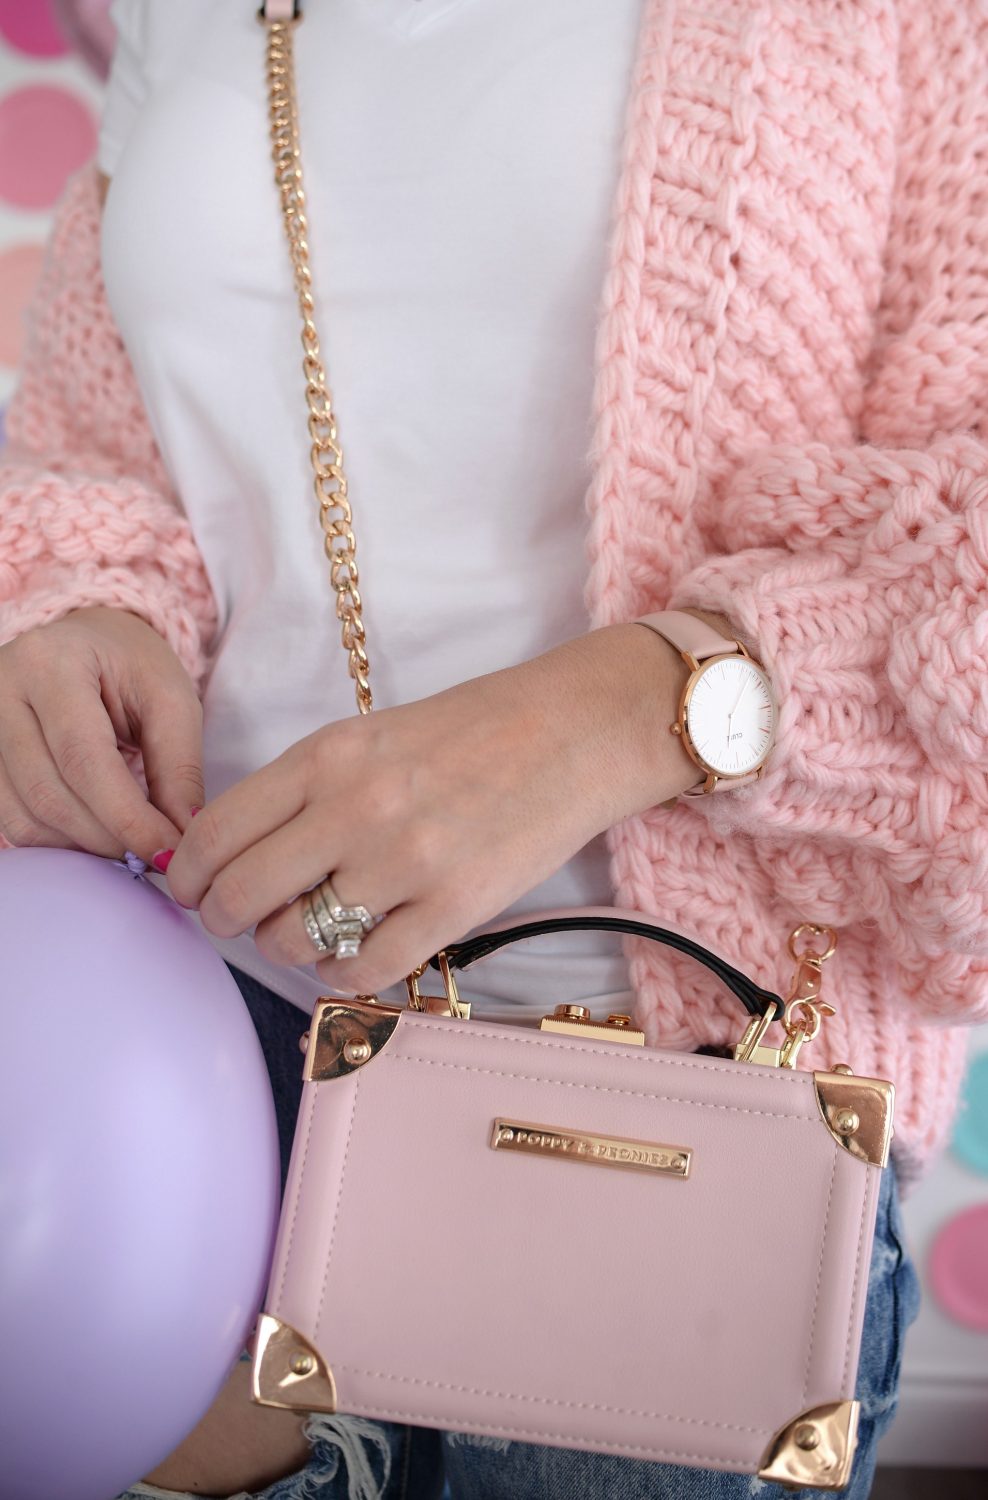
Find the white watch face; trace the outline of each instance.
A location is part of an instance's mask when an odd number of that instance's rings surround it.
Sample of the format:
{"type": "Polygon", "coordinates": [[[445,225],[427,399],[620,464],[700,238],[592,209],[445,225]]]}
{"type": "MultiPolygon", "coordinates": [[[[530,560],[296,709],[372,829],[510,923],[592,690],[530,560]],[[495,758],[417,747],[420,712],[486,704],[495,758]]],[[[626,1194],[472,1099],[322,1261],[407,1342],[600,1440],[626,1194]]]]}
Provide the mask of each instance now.
{"type": "Polygon", "coordinates": [[[716,659],[703,667],[692,688],[686,708],[686,723],[694,749],[707,767],[721,776],[740,775],[759,767],[774,739],[776,711],[767,676],[747,658],[737,655],[716,659]]]}

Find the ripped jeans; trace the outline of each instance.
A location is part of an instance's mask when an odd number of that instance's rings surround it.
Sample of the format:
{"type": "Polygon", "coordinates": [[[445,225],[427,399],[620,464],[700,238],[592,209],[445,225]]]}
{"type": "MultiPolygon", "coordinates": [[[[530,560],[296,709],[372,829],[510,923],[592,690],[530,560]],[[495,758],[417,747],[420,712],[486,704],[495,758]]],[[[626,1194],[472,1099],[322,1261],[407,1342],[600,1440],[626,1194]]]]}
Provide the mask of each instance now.
{"type": "MultiPolygon", "coordinates": [[[[745,1500],[749,1496],[767,1500],[820,1497],[821,1490],[792,1490],[748,1476],[343,1416],[311,1413],[302,1428],[312,1450],[305,1467],[252,1494],[241,1492],[231,1500],[460,1500],[745,1500]]],[[[851,1481],[839,1494],[843,1500],[865,1500],[871,1490],[879,1438],[891,1423],[896,1408],[904,1335],[919,1310],[920,1292],[917,1274],[905,1243],[894,1162],[883,1174],[870,1271],[856,1394],[861,1403],[858,1444],[851,1481]]],[[[298,1008],[231,966],[261,1039],[277,1105],[284,1190],[302,1084],[298,1039],[306,1024],[298,1008]]],[[[197,1500],[194,1496],[138,1482],[116,1500],[197,1500]]]]}

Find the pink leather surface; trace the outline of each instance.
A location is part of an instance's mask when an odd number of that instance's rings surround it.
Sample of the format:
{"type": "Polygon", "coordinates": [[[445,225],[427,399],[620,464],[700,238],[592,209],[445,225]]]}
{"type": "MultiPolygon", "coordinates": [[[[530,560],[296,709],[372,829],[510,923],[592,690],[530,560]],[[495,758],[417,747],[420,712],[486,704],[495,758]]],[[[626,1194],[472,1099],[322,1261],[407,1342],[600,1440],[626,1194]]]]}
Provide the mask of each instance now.
{"type": "Polygon", "coordinates": [[[636,622],[656,631],[681,651],[690,651],[699,662],[711,656],[729,653],[737,649],[736,640],[725,637],[705,622],[683,611],[666,610],[639,617],[636,622]]]}
{"type": "Polygon", "coordinates": [[[849,1156],[827,1132],[816,1105],[812,1074],[404,1012],[391,1042],[372,1061],[343,1080],[306,1084],[265,1310],[311,1338],[334,1370],[341,1412],[724,1469],[756,1470],[772,1433],[808,1406],[853,1395],[881,1170],[849,1156]],[[495,1116],[690,1147],[695,1155],[686,1181],[492,1150],[488,1142],[495,1116]]]}

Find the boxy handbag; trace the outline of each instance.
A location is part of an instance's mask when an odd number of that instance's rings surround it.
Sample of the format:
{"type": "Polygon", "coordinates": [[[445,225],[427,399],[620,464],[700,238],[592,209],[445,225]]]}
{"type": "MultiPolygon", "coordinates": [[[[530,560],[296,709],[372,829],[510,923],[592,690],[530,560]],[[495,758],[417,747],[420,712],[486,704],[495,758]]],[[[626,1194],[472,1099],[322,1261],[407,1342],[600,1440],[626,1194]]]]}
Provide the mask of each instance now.
{"type": "MultiPolygon", "coordinates": [[[[326,1411],[758,1476],[790,1487],[842,1488],[851,1476],[860,1407],[854,1396],[880,1182],[892,1137],[893,1084],[850,1072],[796,1069],[797,1055],[833,1009],[820,999],[821,972],[837,935],[806,922],[789,936],[796,972],[785,1002],[691,939],[640,914],[602,909],[553,914],[489,928],[434,956],[438,993],[423,994],[424,966],[407,980],[407,1007],[368,998],[318,1000],[306,1035],[303,1092],[267,1293],[252,1344],[252,1399],[299,1411],[326,1411]],[[712,971],[736,997],[748,1023],[728,1056],[650,1049],[628,1015],[594,1021],[584,1006],[561,1006],[539,1023],[510,1024],[473,1018],[457,990],[455,974],[515,941],[574,929],[603,929],[667,945],[712,971]],[[781,1048],[766,1044],[766,1029],[780,1019],[786,1034],[781,1048]],[[798,946],[805,931],[824,938],[824,949],[798,946]]],[[[315,489],[358,709],[371,709],[352,522],[341,453],[314,324],[292,46],[300,8],[290,0],[265,0],[257,14],[265,28],[272,153],[300,306],[315,489]]]]}

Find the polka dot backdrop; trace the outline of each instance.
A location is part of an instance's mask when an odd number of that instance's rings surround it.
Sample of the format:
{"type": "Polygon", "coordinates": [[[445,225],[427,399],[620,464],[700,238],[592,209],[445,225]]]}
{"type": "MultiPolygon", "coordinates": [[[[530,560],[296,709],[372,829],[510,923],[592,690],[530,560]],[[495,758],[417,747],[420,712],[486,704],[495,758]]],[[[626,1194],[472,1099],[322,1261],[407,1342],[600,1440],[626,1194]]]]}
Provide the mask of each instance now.
{"type": "Polygon", "coordinates": [[[14,208],[47,210],[52,208],[61,196],[68,177],[91,157],[96,148],[96,125],[88,105],[62,86],[32,85],[7,92],[0,100],[0,200],[14,208]]]}
{"type": "Polygon", "coordinates": [[[25,329],[24,314],[38,275],[52,212],[70,175],[95,154],[103,84],[112,47],[112,26],[107,15],[109,0],[0,0],[0,447],[4,432],[3,413],[14,388],[25,329]]]}
{"type": "Polygon", "coordinates": [[[68,50],[67,42],[50,5],[43,0],[0,0],[0,34],[10,46],[32,57],[47,57],[60,56],[68,50]]]}
{"type": "Polygon", "coordinates": [[[936,1299],[945,1312],[962,1326],[977,1332],[988,1333],[988,1202],[982,1202],[951,1216],[938,1230],[931,1249],[928,1266],[930,1282],[936,1299]]]}

